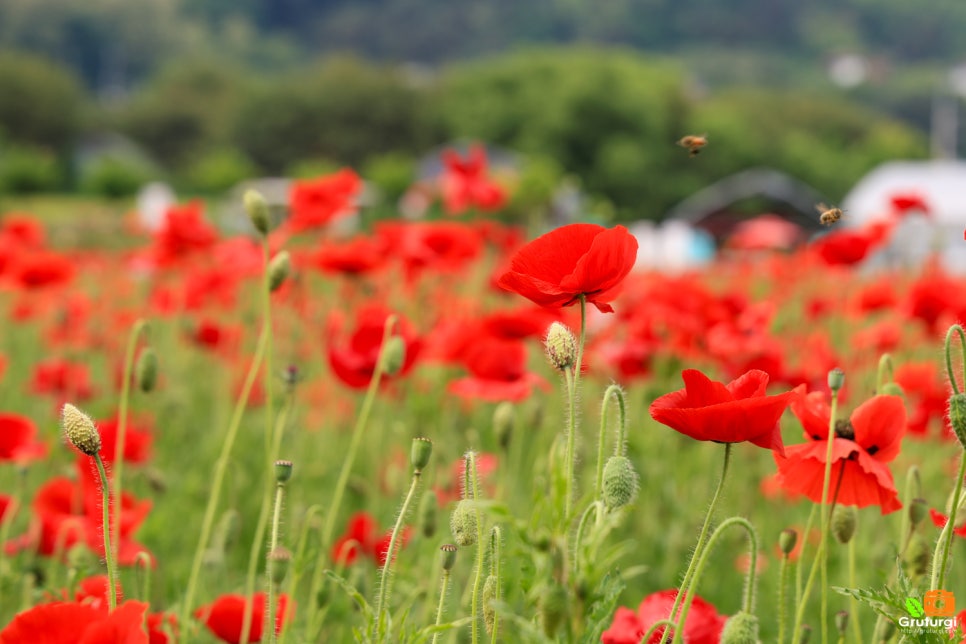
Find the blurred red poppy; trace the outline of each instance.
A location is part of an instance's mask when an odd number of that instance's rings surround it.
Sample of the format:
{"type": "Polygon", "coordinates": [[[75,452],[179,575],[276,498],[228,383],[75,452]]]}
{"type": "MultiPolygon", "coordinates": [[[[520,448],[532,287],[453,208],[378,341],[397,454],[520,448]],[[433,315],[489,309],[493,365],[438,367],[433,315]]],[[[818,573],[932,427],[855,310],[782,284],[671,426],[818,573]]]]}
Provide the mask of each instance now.
{"type": "MultiPolygon", "coordinates": [[[[360,555],[370,558],[380,567],[385,564],[392,532],[379,534],[376,520],[372,515],[366,512],[356,512],[349,520],[345,533],[338,538],[333,545],[331,552],[331,561],[345,565],[351,565],[356,562],[360,555]]],[[[406,544],[410,538],[411,529],[407,525],[401,535],[400,543],[397,550],[406,544]]]]}
{"type": "Polygon", "coordinates": [[[310,180],[298,180],[293,183],[290,192],[290,205],[291,213],[284,226],[293,234],[325,225],[337,219],[355,212],[357,197],[363,185],[359,176],[352,169],[345,168],[335,173],[310,180]]]}
{"type": "MultiPolygon", "coordinates": [[[[933,523],[936,527],[941,529],[945,527],[949,520],[948,516],[934,509],[929,509],[930,517],[933,523]]],[[[960,523],[959,525],[954,527],[953,532],[958,536],[966,538],[966,523],[960,523]]],[[[961,519],[962,515],[958,515],[961,519]]]]}
{"type": "Polygon", "coordinates": [[[13,413],[0,413],[0,463],[5,462],[23,463],[42,458],[47,454],[47,446],[43,443],[36,440],[37,429],[33,421],[26,417],[13,413]]]}
{"type": "Polygon", "coordinates": [[[472,207],[485,211],[500,210],[506,204],[506,195],[504,189],[487,177],[487,161],[485,149],[481,146],[472,146],[464,160],[457,152],[450,150],[444,151],[442,157],[445,169],[440,181],[445,211],[450,214],[458,214],[472,207]]]}
{"type": "Polygon", "coordinates": [[[120,641],[126,644],[149,644],[148,636],[144,630],[143,623],[149,604],[135,601],[128,601],[120,605],[112,612],[87,604],[68,602],[56,602],[39,605],[17,615],[0,633],[0,644],[29,644],[70,642],[80,644],[115,644],[120,641]]]}
{"type": "Polygon", "coordinates": [[[635,264],[638,247],[637,240],[622,226],[609,229],[593,224],[573,224],[556,229],[534,240],[519,250],[511,259],[510,270],[501,276],[497,283],[504,289],[515,292],[542,306],[555,308],[574,305],[582,295],[602,312],[612,312],[611,301],[616,298],[621,283],[635,264]]]}
{"type": "MultiPolygon", "coordinates": [[[[226,594],[221,596],[212,603],[195,610],[194,616],[205,623],[208,628],[218,639],[229,644],[238,644],[241,639],[246,600],[242,595],[226,594]]],[[[248,642],[260,642],[263,636],[264,624],[266,620],[266,593],[261,592],[254,594],[248,642]]],[[[275,624],[275,634],[279,633],[285,621],[291,621],[292,617],[289,613],[287,595],[282,594],[278,597],[275,624]]]]}
{"type": "Polygon", "coordinates": [[[169,208],[160,227],[154,234],[153,259],[157,265],[164,266],[174,263],[196,252],[211,249],[217,242],[218,234],[216,230],[204,217],[204,204],[200,201],[196,200],[186,204],[169,208]]]}
{"type": "Polygon", "coordinates": [[[653,402],[650,408],[652,418],[694,439],[724,443],[748,442],[783,454],[784,449],[778,420],[794,396],[793,391],[771,396],[765,394],[769,378],[768,374],[759,370],[752,370],[726,385],[711,380],[700,371],[689,369],[682,373],[686,388],[662,396],[653,402]]]}
{"type": "MultiPolygon", "coordinates": [[[[330,318],[328,335],[330,339],[328,350],[328,360],[334,374],[346,385],[353,388],[364,388],[369,385],[377,364],[384,334],[385,323],[391,312],[380,305],[372,305],[361,308],[357,313],[355,328],[348,338],[341,338],[343,319],[336,314],[330,318]]],[[[414,365],[423,344],[409,323],[399,316],[393,335],[401,336],[405,344],[405,355],[402,367],[397,376],[405,375],[414,365]]]]}
{"type": "Polygon", "coordinates": [[[546,388],[546,382],[538,376],[526,370],[526,347],[521,340],[508,340],[483,336],[476,339],[465,348],[463,363],[470,373],[467,377],[459,378],[450,382],[447,390],[463,398],[496,402],[506,400],[516,402],[527,398],[535,386],[542,385],[546,388]]]}
{"type": "MultiPolygon", "coordinates": [[[[612,624],[602,635],[602,644],[639,644],[643,636],[655,622],[669,617],[678,593],[677,589],[671,589],[654,593],[644,598],[636,612],[626,607],[619,607],[616,612],[612,624]]],[[[684,624],[683,640],[690,644],[718,644],[727,617],[719,614],[714,606],[699,596],[694,598],[684,624]]],[[[653,644],[661,641],[664,632],[664,628],[658,628],[646,644],[653,644]]]]}
{"type": "MultiPolygon", "coordinates": [[[[861,507],[879,505],[882,515],[900,509],[902,505],[898,498],[892,475],[887,466],[898,454],[906,423],[905,405],[899,396],[876,395],[857,407],[848,420],[837,420],[832,448],[832,480],[837,491],[835,502],[843,505],[861,507]]],[[[791,405],[792,411],[801,422],[808,442],[787,448],[784,455],[774,454],[781,484],[787,490],[805,495],[814,502],[821,504],[829,435],[830,409],[824,393],[814,392],[804,396],[804,387],[800,387],[791,405]]]]}

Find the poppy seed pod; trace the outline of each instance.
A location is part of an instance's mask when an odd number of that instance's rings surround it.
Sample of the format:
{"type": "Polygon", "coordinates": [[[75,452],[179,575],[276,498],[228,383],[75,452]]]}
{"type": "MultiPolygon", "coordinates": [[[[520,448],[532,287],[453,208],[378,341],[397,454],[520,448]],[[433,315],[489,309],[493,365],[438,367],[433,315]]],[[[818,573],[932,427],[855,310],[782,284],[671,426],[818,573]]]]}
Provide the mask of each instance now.
{"type": "Polygon", "coordinates": [[[830,530],[837,541],[842,544],[847,544],[853,538],[857,524],[857,509],[853,506],[836,505],[832,514],[830,530]]]}
{"type": "Polygon", "coordinates": [[[422,437],[413,438],[411,449],[411,463],[413,468],[416,473],[420,473],[425,468],[429,461],[432,453],[432,440],[422,437]]]}
{"type": "Polygon", "coordinates": [[[276,483],[281,484],[286,483],[291,478],[293,466],[293,462],[286,460],[277,460],[274,465],[274,472],[276,483]]]}
{"type": "Polygon", "coordinates": [[[611,456],[606,463],[603,471],[602,492],[602,498],[608,510],[615,510],[632,502],[636,496],[639,488],[638,475],[629,459],[624,456],[611,456]]]}
{"type": "Polygon", "coordinates": [[[451,515],[450,521],[450,525],[454,540],[458,546],[465,547],[473,545],[476,543],[478,537],[477,532],[478,521],[477,516],[471,501],[464,499],[458,502],[451,515]]]}
{"type": "Polygon", "coordinates": [[[292,556],[290,551],[279,545],[268,554],[268,572],[270,580],[274,584],[281,584],[284,580],[287,574],[292,556]]]}
{"type": "Polygon", "coordinates": [[[838,392],[844,385],[845,376],[844,371],[838,368],[835,368],[828,372],[828,383],[829,389],[833,392],[838,392]]]}
{"type": "Polygon", "coordinates": [[[83,453],[92,457],[97,455],[101,448],[101,438],[91,418],[71,404],[67,403],[62,408],[62,427],[67,438],[73,446],[83,453]]]}
{"type": "Polygon", "coordinates": [[[835,615],[835,622],[836,628],[838,632],[841,636],[844,636],[847,630],[849,621],[849,613],[846,611],[838,611],[835,615]]]}
{"type": "Polygon", "coordinates": [[[291,259],[288,251],[283,250],[273,257],[269,263],[268,268],[269,288],[270,292],[274,292],[279,289],[288,277],[291,271],[291,259]]]}
{"type": "Polygon", "coordinates": [[[955,434],[961,445],[966,450],[966,393],[959,393],[951,396],[949,402],[949,420],[955,434]]]}
{"type": "Polygon", "coordinates": [[[245,209],[253,225],[258,232],[263,235],[267,235],[270,229],[270,219],[269,208],[267,202],[262,194],[255,190],[250,189],[245,192],[243,197],[243,201],[245,209]]]}
{"type": "Polygon", "coordinates": [[[780,533],[778,542],[780,549],[785,556],[789,556],[794,550],[797,544],[798,534],[794,529],[785,529],[780,533]]]}
{"type": "Polygon", "coordinates": [[[156,352],[150,347],[146,347],[139,356],[136,364],[135,371],[136,381],[140,390],[146,393],[153,390],[157,381],[158,369],[158,360],[156,352]]]}
{"type": "Polygon", "coordinates": [[[919,525],[928,513],[928,504],[924,499],[916,498],[909,503],[908,514],[911,526],[914,528],[919,525]]]}
{"type": "Polygon", "coordinates": [[[450,571],[455,564],[456,556],[458,549],[457,545],[449,544],[443,544],[440,548],[442,555],[442,567],[444,571],[450,571]]]}
{"type": "Polygon", "coordinates": [[[758,618],[754,615],[745,611],[741,611],[730,617],[727,621],[721,633],[720,640],[720,644],[758,644],[759,640],[759,625],[758,618]]]}
{"type": "Polygon", "coordinates": [[[572,332],[565,325],[554,321],[548,329],[545,344],[548,357],[551,364],[557,370],[564,371],[573,366],[576,360],[577,350],[577,342],[572,332]]]}

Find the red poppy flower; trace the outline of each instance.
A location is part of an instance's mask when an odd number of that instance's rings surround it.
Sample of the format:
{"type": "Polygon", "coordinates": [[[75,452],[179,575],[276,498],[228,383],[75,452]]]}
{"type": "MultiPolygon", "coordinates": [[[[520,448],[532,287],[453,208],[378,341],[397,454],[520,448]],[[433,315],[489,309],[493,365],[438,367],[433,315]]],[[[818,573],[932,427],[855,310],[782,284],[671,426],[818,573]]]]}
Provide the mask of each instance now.
{"type": "MultiPolygon", "coordinates": [[[[141,464],[148,460],[153,439],[151,431],[142,425],[129,419],[127,424],[123,458],[126,463],[141,464]]],[[[105,420],[98,420],[97,425],[98,432],[101,438],[101,449],[100,454],[105,464],[112,464],[115,460],[115,454],[117,446],[119,419],[116,415],[105,420]]]]}
{"type": "Polygon", "coordinates": [[[841,229],[826,234],[814,243],[813,247],[823,261],[829,266],[851,266],[864,260],[868,255],[876,250],[887,241],[892,228],[892,222],[874,222],[860,229],[841,229]]]}
{"type": "Polygon", "coordinates": [[[21,288],[30,290],[67,284],[73,277],[76,271],[75,263],[64,255],[46,250],[34,250],[19,253],[10,269],[16,284],[21,288]]]}
{"type": "MultiPolygon", "coordinates": [[[[639,606],[637,612],[625,607],[618,607],[610,628],[602,634],[602,644],[639,644],[643,636],[655,622],[669,617],[678,593],[676,588],[651,594],[644,599],[639,606]]],[[[690,644],[718,644],[727,617],[719,614],[712,604],[698,596],[692,602],[684,624],[683,640],[690,644]]],[[[659,643],[665,631],[659,627],[646,644],[659,643]]]]}
{"type": "Polygon", "coordinates": [[[765,393],[769,378],[767,372],[752,370],[726,385],[713,381],[698,370],[685,370],[682,375],[686,388],[661,396],[649,406],[652,418],[694,439],[724,443],[747,442],[782,453],[784,449],[778,420],[794,396],[793,392],[769,396],[765,393]]]}
{"type": "Polygon", "coordinates": [[[9,239],[16,242],[19,246],[29,248],[42,248],[45,243],[45,231],[43,225],[35,216],[25,213],[15,213],[11,212],[4,215],[0,225],[0,238],[9,239]]]}
{"type": "Polygon", "coordinates": [[[894,194],[890,198],[890,203],[893,214],[897,217],[903,217],[911,213],[920,213],[926,215],[930,215],[931,211],[924,197],[920,194],[912,192],[894,194]]]}
{"type": "Polygon", "coordinates": [[[148,607],[148,603],[129,601],[119,605],[112,613],[85,603],[57,602],[39,605],[19,614],[0,633],[0,644],[29,644],[75,642],[79,644],[150,644],[143,627],[144,617],[148,607]]]}
{"type": "MultiPolygon", "coordinates": [[[[107,609],[109,605],[109,595],[110,591],[109,578],[105,575],[98,575],[85,578],[79,583],[75,595],[75,601],[88,604],[96,608],[107,609]]],[[[123,601],[123,593],[119,584],[116,589],[118,603],[123,601]]]]}
{"type": "MultiPolygon", "coordinates": [[[[353,388],[364,388],[369,385],[377,364],[384,334],[385,322],[391,312],[377,304],[358,310],[355,329],[344,342],[340,342],[341,333],[343,322],[341,317],[336,315],[330,318],[328,357],[330,366],[337,377],[346,385],[353,388]]],[[[405,375],[414,365],[423,344],[408,322],[400,316],[393,333],[400,336],[405,344],[405,356],[402,368],[397,376],[405,375]]]]}
{"type": "Polygon", "coordinates": [[[349,215],[355,211],[355,201],[362,188],[362,182],[358,175],[350,169],[346,168],[335,173],[312,180],[300,180],[293,183],[290,194],[290,216],[285,223],[285,227],[295,233],[323,226],[341,217],[349,215]]]}
{"type": "Polygon", "coordinates": [[[382,240],[363,236],[359,236],[353,239],[339,243],[326,243],[311,255],[309,263],[323,272],[351,275],[362,275],[373,271],[385,263],[387,256],[387,250],[382,240]]]}
{"type": "Polygon", "coordinates": [[[485,149],[481,146],[473,146],[464,160],[455,151],[447,150],[441,155],[446,169],[440,180],[444,204],[447,214],[458,214],[474,206],[483,211],[492,211],[501,209],[506,204],[506,194],[500,186],[487,178],[487,161],[485,149]]]}
{"type": "MultiPolygon", "coordinates": [[[[930,509],[930,517],[935,526],[941,529],[945,527],[948,522],[949,518],[948,516],[934,509],[930,509]]],[[[953,529],[954,534],[966,538],[966,523],[961,523],[953,529]]],[[[962,519],[962,515],[958,515],[960,519],[962,519]]]]}
{"type": "Polygon", "coordinates": [[[216,229],[204,218],[204,203],[196,200],[183,205],[169,208],[161,226],[154,234],[154,261],[159,265],[166,265],[180,260],[193,253],[208,250],[215,246],[218,236],[216,229]]]}
{"type": "MultiPolygon", "coordinates": [[[[208,628],[218,639],[229,644],[238,644],[241,639],[246,600],[242,595],[228,594],[220,596],[215,602],[195,610],[194,616],[205,623],[208,628]]],[[[263,625],[267,618],[266,607],[266,593],[260,592],[254,595],[250,625],[249,642],[260,642],[263,636],[263,625]]],[[[285,621],[292,621],[288,609],[288,598],[284,593],[278,597],[274,632],[279,633],[285,621]]]]}
{"type": "Polygon", "coordinates": [[[172,614],[166,613],[152,613],[147,616],[147,627],[150,644],[168,644],[173,641],[177,641],[178,630],[176,617],[172,614]],[[169,632],[176,639],[172,640],[169,636],[169,632]]]}
{"type": "Polygon", "coordinates": [[[29,418],[13,413],[0,413],[0,462],[11,462],[22,463],[45,457],[47,449],[45,444],[36,440],[37,429],[35,425],[29,418]]]}
{"type": "MultiPolygon", "coordinates": [[[[351,566],[362,555],[371,558],[377,565],[381,566],[385,564],[392,531],[379,535],[376,520],[368,512],[356,512],[350,519],[345,533],[336,540],[332,548],[331,555],[332,561],[351,566]]],[[[408,542],[411,531],[407,525],[402,533],[400,547],[404,546],[408,542]]]]}
{"type": "Polygon", "coordinates": [[[948,383],[932,359],[927,361],[904,363],[895,369],[894,381],[901,387],[911,410],[907,428],[909,435],[923,438],[928,436],[930,426],[935,425],[942,429],[941,435],[945,438],[952,439],[954,435],[945,417],[951,392],[948,383]]]}
{"type": "MultiPolygon", "coordinates": [[[[883,515],[901,508],[891,473],[886,465],[898,454],[906,422],[906,411],[902,400],[899,396],[877,395],[856,408],[848,421],[837,420],[832,451],[832,490],[838,489],[836,502],[843,505],[861,507],[879,505],[883,515]]],[[[821,503],[829,434],[830,410],[824,394],[816,392],[804,396],[802,386],[791,404],[792,411],[801,422],[808,442],[787,448],[784,455],[774,454],[781,483],[787,490],[805,495],[814,502],[821,503]]]]}
{"type": "Polygon", "coordinates": [[[635,264],[638,246],[637,240],[622,226],[609,229],[593,224],[572,224],[557,229],[534,240],[519,250],[511,259],[510,270],[501,276],[498,283],[501,288],[515,292],[542,306],[549,307],[563,307],[575,304],[582,294],[602,312],[612,312],[611,301],[616,298],[621,283],[635,264]]]}
{"type": "Polygon", "coordinates": [[[483,248],[483,242],[478,231],[465,224],[444,221],[408,223],[400,222],[380,222],[376,227],[377,238],[384,247],[390,249],[402,262],[405,267],[407,279],[414,280],[421,272],[430,270],[438,273],[458,273],[467,267],[471,261],[478,258],[483,248]]]}
{"type": "Polygon", "coordinates": [[[38,394],[52,394],[59,399],[69,398],[75,401],[83,401],[92,397],[94,392],[87,364],[81,363],[74,363],[60,359],[51,359],[40,362],[35,366],[30,386],[33,393],[38,394]]]}
{"type": "Polygon", "coordinates": [[[536,384],[546,386],[545,381],[535,374],[529,373],[526,369],[526,346],[520,340],[505,340],[497,338],[488,338],[484,336],[475,340],[466,347],[463,363],[470,372],[470,376],[453,380],[448,387],[449,391],[464,398],[497,402],[506,400],[515,402],[528,398],[536,384]]]}

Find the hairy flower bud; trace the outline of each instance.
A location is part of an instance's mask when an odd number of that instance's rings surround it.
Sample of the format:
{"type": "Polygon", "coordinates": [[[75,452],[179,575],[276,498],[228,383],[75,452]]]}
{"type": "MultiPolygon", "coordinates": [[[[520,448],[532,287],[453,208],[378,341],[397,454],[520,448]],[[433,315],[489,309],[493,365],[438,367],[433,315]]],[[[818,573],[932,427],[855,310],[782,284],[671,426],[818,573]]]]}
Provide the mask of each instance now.
{"type": "Polygon", "coordinates": [[[553,322],[548,330],[545,344],[549,361],[554,368],[561,371],[568,369],[575,364],[577,352],[577,342],[569,328],[558,322],[553,322]]]}
{"type": "Polygon", "coordinates": [[[258,232],[263,235],[267,235],[270,229],[270,217],[269,208],[267,202],[261,193],[253,189],[248,189],[243,196],[243,201],[245,209],[253,225],[258,232]]]}
{"type": "Polygon", "coordinates": [[[405,362],[406,354],[406,346],[402,337],[394,335],[387,339],[382,349],[382,366],[387,376],[394,376],[400,372],[405,362]]]}
{"type": "Polygon", "coordinates": [[[146,347],[140,354],[135,369],[136,382],[141,391],[146,393],[153,390],[157,381],[158,369],[158,360],[156,352],[150,347],[146,347]]]}
{"type": "Polygon", "coordinates": [[[931,551],[929,544],[919,532],[914,532],[910,538],[906,548],[902,555],[902,565],[908,577],[914,578],[925,574],[928,569],[930,561],[931,551]]]}
{"type": "Polygon", "coordinates": [[[911,526],[913,528],[917,527],[928,514],[928,504],[923,498],[916,498],[911,501],[908,508],[908,514],[911,526]]]}
{"type": "Polygon", "coordinates": [[[949,417],[950,423],[955,434],[961,445],[966,450],[966,393],[959,393],[951,396],[949,402],[949,417]]]}
{"type": "Polygon", "coordinates": [[[779,536],[779,545],[780,549],[785,556],[789,556],[794,550],[797,544],[798,534],[796,530],[792,529],[784,529],[779,536]]]}
{"type": "Polygon", "coordinates": [[[507,401],[503,401],[496,406],[493,415],[493,429],[501,448],[506,449],[509,445],[512,435],[515,419],[515,409],[513,403],[507,401]]]}
{"type": "Polygon", "coordinates": [[[268,268],[268,274],[269,288],[270,292],[274,292],[279,289],[288,277],[291,271],[291,259],[288,251],[283,250],[273,257],[269,263],[268,268]]]}
{"type": "Polygon", "coordinates": [[[451,515],[450,522],[451,530],[456,544],[462,547],[470,546],[475,544],[478,538],[477,531],[478,521],[475,509],[472,506],[474,502],[464,499],[458,502],[451,515]]]}
{"type": "Polygon", "coordinates": [[[894,395],[905,398],[905,393],[901,386],[894,382],[889,382],[884,384],[880,393],[884,395],[894,395]]]}
{"type": "Polygon", "coordinates": [[[101,448],[101,441],[100,436],[91,418],[70,403],[66,403],[63,407],[61,420],[64,433],[71,444],[84,454],[92,457],[97,455],[101,448]]]}
{"type": "Polygon", "coordinates": [[[632,502],[637,495],[639,487],[638,476],[630,460],[624,456],[611,456],[606,463],[603,470],[602,493],[602,498],[608,510],[615,510],[632,502]]]}
{"type": "Polygon", "coordinates": [[[758,618],[754,615],[745,611],[741,611],[730,617],[726,623],[720,637],[720,644],[758,644],[759,640],[759,625],[758,618]]]}
{"type": "Polygon", "coordinates": [[[836,505],[832,513],[830,530],[837,541],[842,544],[848,544],[854,535],[856,529],[858,514],[856,508],[853,506],[836,505]]]}
{"type": "Polygon", "coordinates": [[[486,578],[482,592],[482,603],[484,627],[487,633],[492,635],[496,620],[496,611],[493,605],[493,600],[499,599],[498,579],[495,575],[491,574],[486,578]]]}

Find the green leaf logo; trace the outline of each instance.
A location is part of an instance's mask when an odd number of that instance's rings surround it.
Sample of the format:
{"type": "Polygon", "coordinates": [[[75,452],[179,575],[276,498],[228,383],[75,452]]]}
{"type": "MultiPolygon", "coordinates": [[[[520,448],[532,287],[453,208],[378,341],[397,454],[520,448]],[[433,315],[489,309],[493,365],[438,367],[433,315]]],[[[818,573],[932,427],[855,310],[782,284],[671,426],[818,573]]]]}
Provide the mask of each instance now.
{"type": "Polygon", "coordinates": [[[907,599],[905,604],[908,612],[914,618],[919,618],[923,616],[924,610],[921,601],[916,598],[911,597],[907,599]]]}

